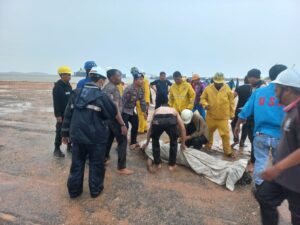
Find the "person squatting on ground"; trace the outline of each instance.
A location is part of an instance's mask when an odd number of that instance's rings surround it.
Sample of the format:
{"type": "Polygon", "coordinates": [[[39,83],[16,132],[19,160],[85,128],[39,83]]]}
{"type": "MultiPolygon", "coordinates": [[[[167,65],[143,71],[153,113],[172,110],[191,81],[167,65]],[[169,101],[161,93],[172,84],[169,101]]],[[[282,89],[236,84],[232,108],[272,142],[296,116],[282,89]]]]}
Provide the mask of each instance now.
{"type": "Polygon", "coordinates": [[[230,143],[230,138],[229,119],[234,119],[234,98],[233,94],[231,90],[225,82],[223,73],[216,73],[213,79],[213,84],[210,84],[204,91],[201,97],[201,103],[203,107],[207,110],[206,123],[208,127],[209,131],[209,141],[206,147],[210,150],[213,144],[213,138],[214,132],[218,129],[220,136],[221,136],[224,154],[229,157],[234,157],[234,153],[232,150],[230,143]]]}
{"type": "MultiPolygon", "coordinates": [[[[159,170],[161,167],[160,149],[160,145],[159,141],[162,134],[164,131],[168,134],[170,141],[169,166],[169,170],[172,171],[176,168],[176,161],[178,146],[178,130],[181,136],[181,140],[185,140],[186,133],[184,125],[182,120],[178,112],[174,108],[168,107],[167,102],[163,102],[161,107],[157,108],[154,112],[150,127],[147,134],[147,142],[143,145],[142,149],[146,149],[152,137],[152,149],[153,153],[154,163],[159,170]]],[[[156,172],[152,166],[152,161],[148,161],[148,168],[149,172],[156,172]]],[[[181,150],[184,150],[186,147],[184,143],[181,143],[181,150]]]]}
{"type": "Polygon", "coordinates": [[[284,110],[286,115],[282,124],[282,134],[281,139],[277,148],[277,152],[275,158],[275,164],[263,172],[261,176],[265,180],[259,189],[255,193],[256,198],[260,205],[261,215],[263,225],[277,225],[279,220],[277,208],[286,198],[288,202],[291,215],[291,220],[293,225],[300,225],[300,181],[299,177],[300,171],[300,73],[293,69],[287,69],[278,75],[275,81],[272,82],[276,84],[276,95],[279,100],[279,103],[285,106],[284,110]]]}
{"type": "Polygon", "coordinates": [[[195,92],[190,84],[186,81],[184,81],[180,72],[177,71],[173,73],[173,77],[175,82],[171,87],[169,91],[169,101],[168,103],[170,107],[174,108],[180,113],[183,109],[188,109],[192,110],[194,106],[195,94],[195,92]]]}
{"type": "Polygon", "coordinates": [[[144,72],[140,72],[142,73],[143,81],[143,87],[142,87],[144,94],[144,99],[146,103],[147,109],[146,107],[146,112],[143,112],[141,108],[140,101],[137,101],[136,105],[136,109],[138,117],[139,122],[138,131],[139,134],[143,134],[147,132],[148,128],[147,121],[148,112],[150,104],[150,90],[149,81],[146,77],[144,72]]]}
{"type": "Polygon", "coordinates": [[[107,124],[109,128],[109,135],[107,143],[106,154],[106,163],[108,163],[110,152],[114,139],[116,138],[118,144],[116,150],[118,154],[118,173],[126,175],[129,175],[133,173],[133,171],[126,169],[127,139],[127,129],[126,125],[123,120],[120,112],[122,112],[122,101],[121,97],[120,92],[117,86],[121,83],[121,75],[122,75],[120,71],[116,69],[111,69],[107,71],[107,77],[109,81],[103,89],[103,92],[108,95],[115,104],[117,108],[118,112],[118,119],[107,121],[107,124]]]}
{"type": "Polygon", "coordinates": [[[84,68],[86,72],[86,78],[82,79],[77,83],[77,87],[75,88],[83,88],[85,84],[91,82],[90,75],[89,76],[90,71],[93,67],[97,67],[96,63],[93,61],[86,61],[84,65],[84,68]]]}
{"type": "MultiPolygon", "coordinates": [[[[64,119],[64,115],[65,109],[68,103],[68,101],[72,91],[72,87],[69,82],[70,81],[72,72],[70,68],[66,66],[63,66],[58,69],[58,73],[61,78],[61,79],[56,82],[52,92],[53,98],[54,114],[56,118],[56,130],[55,143],[54,156],[57,157],[65,157],[60,148],[60,147],[62,143],[61,131],[62,125],[64,119]]],[[[69,143],[67,147],[67,151],[71,152],[71,143],[69,143]]]]}
{"type": "MultiPolygon", "coordinates": [[[[244,79],[244,84],[236,88],[234,94],[235,97],[238,96],[238,101],[235,112],[235,116],[231,123],[232,132],[234,132],[235,126],[238,120],[238,115],[241,111],[243,107],[244,106],[251,95],[252,93],[252,89],[248,82],[248,78],[247,75],[244,79]]],[[[234,136],[233,139],[234,143],[232,145],[233,148],[236,144],[239,144],[240,147],[244,147],[245,145],[245,141],[248,135],[247,131],[248,133],[246,122],[242,127],[242,131],[241,138],[237,137],[234,136]]],[[[252,133],[250,138],[254,135],[252,133]]]]}
{"type": "Polygon", "coordinates": [[[166,78],[166,73],[164,72],[160,72],[160,75],[159,80],[156,80],[150,83],[151,88],[155,91],[156,95],[155,104],[155,109],[159,108],[162,104],[163,102],[167,102],[168,100],[169,87],[173,84],[168,80],[166,78]]]}
{"type": "MultiPolygon", "coordinates": [[[[239,118],[236,125],[234,133],[235,136],[238,136],[240,132],[240,125],[246,121],[249,118],[254,117],[254,131],[253,148],[255,159],[254,167],[254,171],[253,175],[255,183],[257,186],[261,185],[263,181],[259,175],[266,167],[268,163],[269,155],[270,150],[274,159],[281,134],[280,128],[284,115],[283,106],[279,104],[278,100],[275,93],[275,84],[271,83],[268,86],[260,88],[253,92],[251,96],[247,102],[244,106],[242,110],[238,115],[239,118]]],[[[283,65],[274,65],[269,71],[269,76],[272,81],[275,80],[279,73],[285,70],[287,67],[283,65]]]]}
{"type": "Polygon", "coordinates": [[[199,110],[198,111],[205,121],[206,113],[204,109],[200,103],[200,98],[203,92],[206,87],[205,83],[203,82],[201,82],[199,74],[194,74],[192,75],[191,84],[195,92],[196,96],[195,98],[193,112],[197,110],[199,110]]]}
{"type": "Polygon", "coordinates": [[[203,145],[207,144],[208,142],[209,135],[207,126],[205,121],[198,111],[194,112],[188,109],[186,109],[181,112],[181,117],[185,126],[186,132],[185,146],[189,147],[193,146],[192,147],[199,150],[201,149],[203,145]]]}
{"type": "Polygon", "coordinates": [[[109,131],[105,122],[109,120],[113,120],[117,118],[117,109],[113,101],[104,93],[100,89],[104,84],[106,77],[104,76],[105,72],[100,73],[97,68],[93,68],[90,73],[91,82],[85,84],[83,88],[76,89],[72,95],[65,111],[65,118],[63,122],[62,131],[63,142],[66,144],[72,142],[73,146],[72,157],[72,162],[69,176],[67,184],[70,197],[73,198],[78,197],[82,192],[83,188],[84,172],[87,155],[89,160],[89,186],[91,197],[95,198],[101,193],[104,187],[103,185],[105,174],[105,169],[104,162],[109,131]]]}
{"type": "Polygon", "coordinates": [[[132,73],[134,79],[133,84],[132,84],[125,88],[122,98],[122,105],[123,103],[122,112],[122,117],[126,125],[127,129],[129,128],[129,121],[131,124],[131,132],[130,149],[134,149],[138,147],[139,147],[137,141],[137,137],[139,122],[138,117],[135,111],[136,103],[139,99],[140,103],[142,112],[144,112],[145,118],[146,119],[147,114],[145,113],[147,109],[147,106],[144,97],[144,93],[142,88],[143,86],[143,79],[142,74],[137,70],[133,70],[132,73]]]}

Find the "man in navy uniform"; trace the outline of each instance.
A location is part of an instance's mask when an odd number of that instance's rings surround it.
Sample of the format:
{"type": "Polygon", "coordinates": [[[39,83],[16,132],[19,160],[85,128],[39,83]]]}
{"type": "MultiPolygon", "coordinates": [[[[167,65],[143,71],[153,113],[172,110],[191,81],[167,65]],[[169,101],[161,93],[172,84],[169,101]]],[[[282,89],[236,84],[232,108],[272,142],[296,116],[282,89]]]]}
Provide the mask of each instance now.
{"type": "Polygon", "coordinates": [[[109,131],[106,124],[106,120],[112,120],[116,118],[118,113],[116,106],[110,98],[100,90],[106,78],[104,72],[99,72],[98,68],[92,68],[89,74],[91,82],[87,83],[81,88],[76,89],[72,95],[66,109],[62,130],[63,143],[68,143],[71,141],[73,145],[72,158],[72,163],[67,184],[70,197],[75,198],[81,195],[83,187],[83,183],[85,163],[87,155],[89,159],[89,186],[91,197],[95,198],[102,192],[105,173],[104,160],[105,159],[106,147],[109,131]]]}

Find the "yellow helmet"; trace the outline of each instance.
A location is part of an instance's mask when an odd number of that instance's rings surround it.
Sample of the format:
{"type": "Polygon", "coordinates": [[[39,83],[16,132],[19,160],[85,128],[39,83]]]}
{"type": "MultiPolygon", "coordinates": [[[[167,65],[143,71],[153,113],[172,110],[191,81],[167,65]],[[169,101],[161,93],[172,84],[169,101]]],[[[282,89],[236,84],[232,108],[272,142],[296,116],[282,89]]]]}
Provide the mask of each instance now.
{"type": "Polygon", "coordinates": [[[216,73],[213,78],[214,83],[224,83],[225,82],[224,75],[223,73],[216,73]]]}
{"type": "Polygon", "coordinates": [[[66,66],[62,66],[58,68],[58,73],[59,75],[64,74],[70,74],[71,76],[72,72],[72,71],[70,67],[66,66]]]}

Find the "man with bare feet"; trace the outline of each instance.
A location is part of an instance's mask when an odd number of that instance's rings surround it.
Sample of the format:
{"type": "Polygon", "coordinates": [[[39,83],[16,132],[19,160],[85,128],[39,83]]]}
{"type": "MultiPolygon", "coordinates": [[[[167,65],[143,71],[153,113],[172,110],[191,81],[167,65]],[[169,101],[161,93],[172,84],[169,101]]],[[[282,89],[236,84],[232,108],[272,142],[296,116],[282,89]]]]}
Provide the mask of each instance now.
{"type": "Polygon", "coordinates": [[[103,92],[107,94],[115,104],[117,108],[118,112],[117,119],[106,122],[109,128],[109,136],[107,144],[106,153],[106,157],[105,162],[108,163],[110,151],[112,146],[113,140],[116,138],[118,144],[117,148],[118,158],[118,173],[122,175],[130,175],[134,172],[126,168],[126,161],[127,139],[127,129],[126,125],[123,120],[120,112],[122,111],[122,101],[120,93],[117,87],[121,82],[121,75],[122,75],[120,71],[116,69],[111,69],[107,71],[107,76],[109,83],[103,88],[103,92]]]}
{"type": "MultiPolygon", "coordinates": [[[[147,167],[150,173],[157,171],[155,170],[161,168],[160,148],[159,139],[163,132],[167,133],[170,139],[170,145],[169,166],[169,170],[172,171],[176,168],[176,160],[178,145],[177,141],[178,137],[178,127],[181,135],[181,140],[185,140],[186,132],[183,122],[179,114],[175,109],[168,106],[166,102],[161,106],[154,111],[153,117],[150,128],[147,134],[147,142],[143,145],[142,149],[146,149],[150,141],[150,138],[152,138],[152,149],[153,153],[154,161],[156,168],[153,167],[151,160],[148,160],[147,167]]],[[[181,150],[184,150],[186,147],[184,143],[181,143],[181,150]]]]}

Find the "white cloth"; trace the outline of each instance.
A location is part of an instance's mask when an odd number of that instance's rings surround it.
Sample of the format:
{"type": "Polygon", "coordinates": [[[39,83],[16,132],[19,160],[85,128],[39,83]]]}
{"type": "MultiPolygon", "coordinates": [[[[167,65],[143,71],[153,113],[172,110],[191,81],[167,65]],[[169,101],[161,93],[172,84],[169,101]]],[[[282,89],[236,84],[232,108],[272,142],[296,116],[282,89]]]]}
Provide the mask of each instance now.
{"type": "MultiPolygon", "coordinates": [[[[229,190],[233,191],[235,187],[235,183],[240,179],[245,171],[248,161],[247,159],[241,159],[234,161],[227,161],[220,159],[198,150],[191,148],[187,148],[184,152],[180,151],[178,145],[178,150],[176,162],[177,164],[192,168],[198,175],[204,175],[208,179],[220,185],[225,185],[229,190]]],[[[161,159],[168,162],[169,156],[169,144],[165,144],[160,142],[160,150],[161,159]]],[[[152,146],[151,141],[145,152],[146,152],[147,156],[153,160],[152,150],[152,146]]]]}

